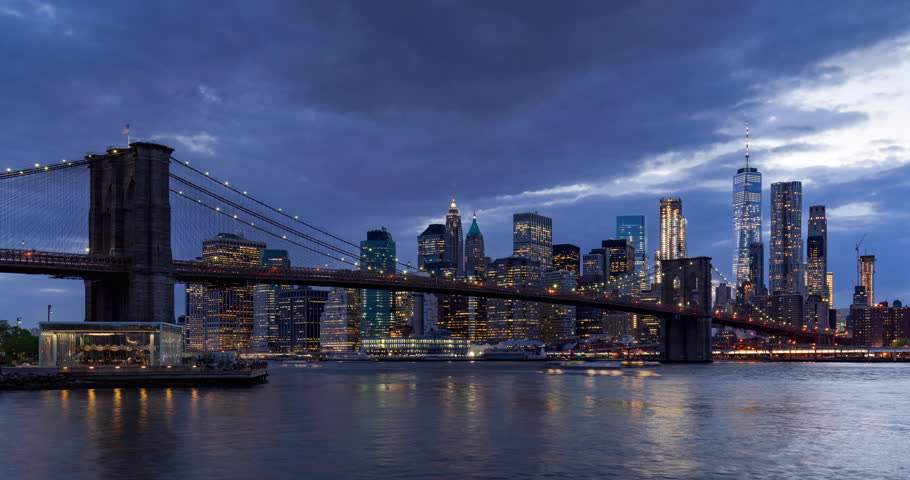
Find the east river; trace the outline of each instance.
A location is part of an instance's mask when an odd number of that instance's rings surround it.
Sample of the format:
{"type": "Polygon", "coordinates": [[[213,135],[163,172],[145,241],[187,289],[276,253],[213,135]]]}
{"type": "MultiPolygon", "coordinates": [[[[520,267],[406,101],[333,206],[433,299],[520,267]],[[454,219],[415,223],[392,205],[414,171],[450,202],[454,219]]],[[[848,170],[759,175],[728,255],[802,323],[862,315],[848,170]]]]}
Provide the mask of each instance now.
{"type": "Polygon", "coordinates": [[[668,365],[648,369],[658,375],[625,374],[547,373],[542,363],[323,363],[293,366],[272,364],[269,384],[249,389],[130,389],[24,392],[0,392],[0,479],[89,478],[347,479],[586,478],[872,479],[910,477],[910,364],[809,364],[791,363],[668,365]]]}

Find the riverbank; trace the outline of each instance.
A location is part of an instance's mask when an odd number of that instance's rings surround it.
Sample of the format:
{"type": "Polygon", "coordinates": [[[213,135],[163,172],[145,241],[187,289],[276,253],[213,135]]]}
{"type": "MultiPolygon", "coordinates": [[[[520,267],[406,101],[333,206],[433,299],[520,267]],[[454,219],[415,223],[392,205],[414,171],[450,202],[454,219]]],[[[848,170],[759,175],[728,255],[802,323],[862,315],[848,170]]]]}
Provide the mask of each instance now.
{"type": "Polygon", "coordinates": [[[225,369],[213,369],[191,366],[157,367],[67,367],[60,368],[36,367],[8,367],[0,368],[0,390],[38,390],[141,387],[193,387],[208,386],[231,387],[248,387],[266,382],[268,374],[265,364],[259,364],[252,367],[225,369]]]}

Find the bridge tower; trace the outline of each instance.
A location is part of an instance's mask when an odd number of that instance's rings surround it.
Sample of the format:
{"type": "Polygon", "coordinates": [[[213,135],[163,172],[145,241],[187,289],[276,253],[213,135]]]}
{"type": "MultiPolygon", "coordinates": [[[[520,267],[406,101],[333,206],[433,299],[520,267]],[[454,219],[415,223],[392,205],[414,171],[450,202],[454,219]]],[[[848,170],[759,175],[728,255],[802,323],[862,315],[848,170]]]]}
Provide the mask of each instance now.
{"type": "Polygon", "coordinates": [[[661,304],[684,308],[688,311],[695,311],[697,315],[685,314],[675,314],[670,318],[662,318],[660,332],[660,359],[665,362],[712,362],[711,338],[712,316],[712,287],[711,282],[712,274],[711,257],[697,257],[661,261],[661,304]]]}
{"type": "Polygon", "coordinates": [[[174,280],[171,245],[171,214],[169,198],[169,158],[173,149],[153,143],[136,142],[123,149],[112,148],[103,155],[89,155],[90,181],[89,252],[124,258],[129,262],[127,274],[89,279],[85,280],[86,294],[86,321],[139,322],[174,322],[174,280]]]}

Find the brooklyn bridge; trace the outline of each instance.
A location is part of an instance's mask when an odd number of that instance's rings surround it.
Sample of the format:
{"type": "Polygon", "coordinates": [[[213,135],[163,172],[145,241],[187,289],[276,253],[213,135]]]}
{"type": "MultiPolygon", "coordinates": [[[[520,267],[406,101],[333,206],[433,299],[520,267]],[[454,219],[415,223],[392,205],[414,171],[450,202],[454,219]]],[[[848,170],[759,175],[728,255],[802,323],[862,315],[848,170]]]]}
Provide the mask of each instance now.
{"type": "Polygon", "coordinates": [[[85,321],[174,323],[174,283],[304,285],[418,292],[541,302],[655,316],[661,320],[661,352],[663,360],[687,362],[711,361],[711,326],[726,326],[811,343],[832,343],[834,333],[786,324],[762,312],[744,317],[712,309],[712,282],[718,273],[707,256],[662,261],[659,282],[662,286],[659,302],[648,302],[615,296],[524,287],[502,287],[480,281],[432,277],[397,259],[394,271],[373,269],[357,244],[251,195],[239,187],[175,158],[169,146],[136,141],[127,148],[111,148],[102,154],[90,154],[78,160],[0,172],[0,199],[3,203],[0,232],[0,272],[79,279],[85,282],[85,321]],[[232,229],[245,229],[296,252],[295,267],[222,265],[195,259],[195,248],[203,236],[232,229]]]}

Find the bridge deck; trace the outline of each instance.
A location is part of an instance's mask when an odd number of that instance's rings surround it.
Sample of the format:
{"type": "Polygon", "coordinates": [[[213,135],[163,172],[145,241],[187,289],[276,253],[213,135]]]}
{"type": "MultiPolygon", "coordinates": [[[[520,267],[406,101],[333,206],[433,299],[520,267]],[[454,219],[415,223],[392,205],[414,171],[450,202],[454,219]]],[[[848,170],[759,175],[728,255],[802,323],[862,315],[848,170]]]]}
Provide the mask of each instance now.
{"type": "MultiPolygon", "coordinates": [[[[535,288],[503,288],[484,283],[428,277],[420,275],[397,275],[351,270],[252,266],[240,268],[219,266],[195,261],[178,261],[173,261],[173,273],[177,281],[187,283],[231,283],[274,284],[373,289],[391,291],[405,291],[530,301],[534,302],[585,307],[647,315],[663,318],[703,316],[700,312],[658,304],[614,297],[596,296],[535,288]]],[[[40,274],[78,278],[85,278],[103,274],[125,274],[128,270],[128,262],[115,257],[92,254],[77,254],[4,249],[0,249],[0,273],[40,274]]],[[[766,334],[786,336],[794,339],[815,341],[819,337],[834,337],[830,332],[820,332],[797,327],[711,313],[713,324],[751,330],[766,334]]]]}

